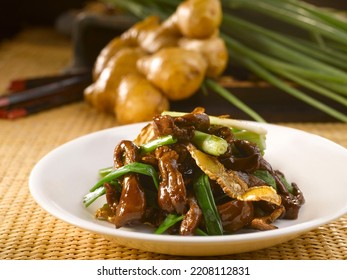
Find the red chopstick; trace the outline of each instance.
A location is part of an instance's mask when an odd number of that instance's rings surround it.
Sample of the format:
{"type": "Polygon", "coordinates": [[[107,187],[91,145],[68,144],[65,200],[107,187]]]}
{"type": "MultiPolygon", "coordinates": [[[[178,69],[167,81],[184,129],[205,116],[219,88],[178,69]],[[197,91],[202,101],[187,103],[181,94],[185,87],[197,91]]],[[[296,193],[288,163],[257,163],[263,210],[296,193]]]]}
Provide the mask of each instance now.
{"type": "Polygon", "coordinates": [[[9,88],[19,88],[19,86],[27,89],[20,91],[11,93],[0,97],[0,118],[13,119],[26,116],[45,110],[83,99],[83,90],[90,84],[92,79],[90,73],[79,73],[81,74],[66,75],[62,75],[54,77],[46,77],[22,80],[17,84],[16,80],[11,83],[9,88]]]}
{"type": "Polygon", "coordinates": [[[90,74],[85,74],[79,76],[71,77],[58,81],[47,84],[41,86],[10,94],[2,96],[0,96],[0,108],[5,108],[11,106],[17,105],[22,103],[54,95],[63,93],[72,89],[77,85],[82,84],[89,84],[91,80],[90,74]]]}
{"type": "Polygon", "coordinates": [[[27,78],[12,80],[9,85],[7,89],[12,92],[17,92],[38,87],[44,85],[67,79],[73,77],[80,76],[88,73],[84,72],[81,72],[83,73],[74,73],[68,74],[56,75],[41,77],[27,78]]]}
{"type": "Polygon", "coordinates": [[[75,94],[70,94],[66,95],[58,95],[51,97],[48,99],[42,99],[38,101],[34,102],[30,102],[19,107],[15,107],[11,109],[0,109],[0,118],[7,119],[15,119],[23,117],[43,111],[49,109],[77,101],[81,99],[79,95],[75,94]]]}

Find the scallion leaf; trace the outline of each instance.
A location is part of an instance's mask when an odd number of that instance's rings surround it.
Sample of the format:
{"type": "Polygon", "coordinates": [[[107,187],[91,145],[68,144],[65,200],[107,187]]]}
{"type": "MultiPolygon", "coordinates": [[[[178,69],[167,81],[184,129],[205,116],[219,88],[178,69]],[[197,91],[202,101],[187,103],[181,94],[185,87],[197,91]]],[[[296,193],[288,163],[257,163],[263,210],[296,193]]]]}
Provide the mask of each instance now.
{"type": "Polygon", "coordinates": [[[174,214],[168,214],[166,218],[165,219],[155,231],[155,234],[161,234],[163,233],[178,222],[183,220],[184,216],[182,215],[179,216],[174,214]]]}
{"type": "Polygon", "coordinates": [[[214,200],[208,177],[206,174],[203,174],[195,180],[193,184],[194,192],[197,199],[199,205],[203,213],[204,220],[206,225],[206,228],[208,235],[223,235],[223,229],[221,220],[214,200]]]}

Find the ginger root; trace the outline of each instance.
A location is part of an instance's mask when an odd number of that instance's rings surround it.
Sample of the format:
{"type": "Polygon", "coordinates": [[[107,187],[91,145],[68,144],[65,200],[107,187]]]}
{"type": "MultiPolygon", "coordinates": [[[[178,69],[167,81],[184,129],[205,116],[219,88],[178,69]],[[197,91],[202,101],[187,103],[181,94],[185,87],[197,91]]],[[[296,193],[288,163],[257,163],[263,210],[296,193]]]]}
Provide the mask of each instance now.
{"type": "Polygon", "coordinates": [[[169,101],[154,85],[141,75],[137,74],[127,74],[121,81],[118,88],[118,93],[114,109],[117,119],[120,124],[148,121],[154,116],[161,113],[161,112],[169,109],[169,101]]]}
{"type": "Polygon", "coordinates": [[[136,47],[136,44],[132,43],[130,40],[126,40],[119,37],[116,37],[107,44],[102,50],[98,56],[94,65],[93,72],[93,79],[96,80],[98,79],[102,71],[106,68],[109,61],[121,50],[128,47],[136,47]]]}
{"type": "Polygon", "coordinates": [[[178,44],[181,48],[189,50],[196,51],[202,54],[204,58],[207,63],[207,67],[206,76],[213,78],[220,76],[224,71],[227,65],[228,61],[228,51],[226,46],[224,42],[221,38],[216,36],[211,37],[206,39],[198,39],[184,38],[180,39],[178,44]]]}
{"type": "Polygon", "coordinates": [[[94,83],[87,87],[84,92],[85,100],[93,107],[100,111],[116,114],[117,121],[122,124],[149,120],[154,116],[169,108],[169,100],[182,100],[190,97],[199,89],[205,77],[216,78],[222,74],[228,62],[228,53],[223,40],[218,37],[222,14],[220,0],[186,0],[179,5],[174,13],[163,22],[156,16],[150,16],[134,25],[118,37],[114,38],[100,53],[94,65],[93,74],[94,83]]]}
{"type": "Polygon", "coordinates": [[[200,86],[205,76],[207,65],[206,61],[200,53],[194,51],[186,50],[176,47],[160,49],[159,51],[152,55],[143,57],[138,60],[137,66],[140,72],[145,75],[147,79],[163,91],[164,94],[171,100],[179,100],[187,98],[194,94],[200,86]]]}
{"type": "Polygon", "coordinates": [[[205,39],[211,37],[219,27],[221,23],[222,17],[222,10],[220,0],[189,0],[180,4],[177,9],[175,13],[177,14],[177,24],[183,36],[190,38],[201,39],[205,39]]]}
{"type": "Polygon", "coordinates": [[[117,94],[118,87],[120,82],[123,77],[130,73],[136,73],[138,72],[136,64],[139,58],[146,54],[139,48],[125,48],[118,51],[116,55],[112,57],[95,82],[85,89],[84,94],[85,100],[95,108],[100,111],[106,112],[113,113],[117,94]]]}

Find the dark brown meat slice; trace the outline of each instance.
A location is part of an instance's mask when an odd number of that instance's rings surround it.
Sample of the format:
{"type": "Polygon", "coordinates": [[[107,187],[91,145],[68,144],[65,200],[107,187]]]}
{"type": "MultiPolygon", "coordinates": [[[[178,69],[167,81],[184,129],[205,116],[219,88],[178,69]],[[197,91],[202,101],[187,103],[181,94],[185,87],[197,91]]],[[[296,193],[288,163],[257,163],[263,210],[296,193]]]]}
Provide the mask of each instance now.
{"type": "Polygon", "coordinates": [[[176,138],[182,141],[190,141],[192,138],[194,134],[194,127],[192,126],[184,128],[179,128],[179,127],[175,125],[173,117],[166,115],[159,115],[154,118],[153,121],[158,132],[160,136],[171,135],[176,138]]]}
{"type": "Polygon", "coordinates": [[[254,216],[254,211],[252,202],[248,202],[236,200],[232,200],[221,205],[218,205],[217,207],[222,223],[224,230],[230,232],[234,232],[242,228],[247,225],[253,220],[254,216]]]}
{"type": "Polygon", "coordinates": [[[176,117],[172,117],[168,115],[159,115],[153,118],[153,121],[155,125],[155,128],[159,135],[171,135],[182,141],[190,141],[194,135],[194,131],[197,130],[203,131],[207,131],[210,126],[209,116],[203,112],[199,107],[191,113],[188,113],[182,116],[176,117]]]}
{"type": "Polygon", "coordinates": [[[104,185],[106,192],[106,200],[108,205],[110,209],[114,212],[116,211],[116,208],[119,202],[119,196],[120,198],[119,192],[117,192],[116,188],[112,185],[108,183],[105,183],[104,185]]]}
{"type": "Polygon", "coordinates": [[[196,130],[205,131],[209,130],[210,124],[210,120],[208,115],[202,112],[194,111],[192,113],[184,114],[186,115],[180,117],[176,117],[174,121],[175,125],[176,125],[181,128],[185,127],[189,127],[193,126],[196,130]]]}
{"type": "Polygon", "coordinates": [[[183,235],[193,235],[200,222],[202,218],[202,211],[198,205],[197,200],[193,197],[189,197],[188,200],[189,205],[189,209],[187,213],[185,215],[180,227],[180,234],[183,235]]]}
{"type": "MultiPolygon", "coordinates": [[[[146,209],[146,202],[144,190],[140,184],[137,174],[131,174],[124,175],[121,181],[122,189],[118,205],[117,204],[116,210],[114,222],[115,222],[116,228],[118,228],[128,224],[141,221],[146,209]]],[[[138,147],[134,143],[130,141],[124,140],[117,145],[115,149],[114,156],[114,162],[115,168],[119,168],[127,164],[131,163],[136,162],[137,158],[138,147]]]]}
{"type": "Polygon", "coordinates": [[[139,222],[144,214],[146,205],[145,200],[145,195],[138,181],[137,175],[133,174],[128,174],[130,175],[125,175],[122,184],[122,191],[119,203],[116,209],[115,224],[117,228],[121,227],[127,224],[130,224],[134,222],[139,222]]]}
{"type": "Polygon", "coordinates": [[[272,223],[276,220],[282,216],[285,211],[285,209],[283,206],[279,206],[281,207],[276,208],[272,213],[266,216],[261,217],[257,217],[252,220],[250,224],[250,227],[254,229],[261,230],[269,230],[276,229],[278,228],[274,225],[272,223]]]}
{"type": "Polygon", "coordinates": [[[158,160],[158,164],[161,180],[158,191],[158,203],[160,208],[170,213],[174,211],[179,214],[183,214],[185,209],[186,201],[186,190],[182,174],[179,172],[177,160],[178,160],[178,154],[173,150],[166,146],[163,146],[156,149],[155,154],[158,160]]]}
{"type": "Polygon", "coordinates": [[[250,142],[243,140],[233,140],[233,144],[237,152],[235,156],[235,152],[223,155],[219,160],[229,169],[236,171],[251,172],[258,169],[261,164],[262,158],[261,152],[257,146],[250,143],[250,142]]]}
{"type": "Polygon", "coordinates": [[[115,147],[114,154],[114,166],[115,168],[119,168],[127,164],[132,163],[137,161],[138,148],[132,141],[124,140],[123,140],[115,147]]]}

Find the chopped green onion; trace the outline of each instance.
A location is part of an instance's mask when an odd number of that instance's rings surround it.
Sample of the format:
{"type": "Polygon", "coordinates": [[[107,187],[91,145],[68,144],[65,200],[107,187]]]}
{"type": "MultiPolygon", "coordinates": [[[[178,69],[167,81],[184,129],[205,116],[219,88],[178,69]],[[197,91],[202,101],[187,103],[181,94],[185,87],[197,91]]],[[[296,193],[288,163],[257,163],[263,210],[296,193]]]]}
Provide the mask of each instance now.
{"type": "Polygon", "coordinates": [[[214,156],[218,156],[222,155],[227,151],[228,145],[228,144],[225,139],[222,138],[215,135],[209,134],[199,131],[195,131],[194,134],[192,141],[197,147],[206,153],[214,156]]]}
{"type": "Polygon", "coordinates": [[[208,234],[199,228],[196,228],[195,233],[196,235],[203,236],[208,236],[208,234]]]}
{"type": "Polygon", "coordinates": [[[171,135],[167,135],[167,136],[160,137],[154,140],[140,146],[140,149],[141,153],[148,153],[153,151],[158,147],[165,145],[171,145],[177,142],[177,139],[175,138],[171,135]]]}
{"type": "Polygon", "coordinates": [[[136,162],[135,162],[123,166],[119,168],[114,170],[98,181],[90,190],[90,192],[92,192],[103,185],[104,183],[109,182],[118,178],[128,173],[132,172],[139,173],[145,175],[151,176],[156,187],[157,189],[159,186],[159,180],[157,171],[153,168],[153,166],[147,164],[136,162]]]}
{"type": "Polygon", "coordinates": [[[155,231],[155,234],[161,234],[163,233],[178,222],[183,220],[184,216],[183,215],[179,216],[174,214],[168,214],[166,218],[165,219],[155,231]]]}
{"type": "Polygon", "coordinates": [[[98,198],[102,196],[106,193],[106,191],[105,187],[102,186],[91,192],[87,194],[83,197],[83,202],[87,208],[90,204],[91,204],[98,198]]]}
{"type": "Polygon", "coordinates": [[[199,205],[202,211],[205,222],[208,235],[223,235],[223,229],[221,220],[215,203],[209,182],[208,176],[206,174],[202,174],[201,176],[197,178],[193,184],[194,191],[199,205]]]}
{"type": "Polygon", "coordinates": [[[101,178],[104,177],[111,172],[112,172],[113,168],[114,167],[104,167],[106,168],[102,168],[99,170],[99,174],[101,178]]]}

